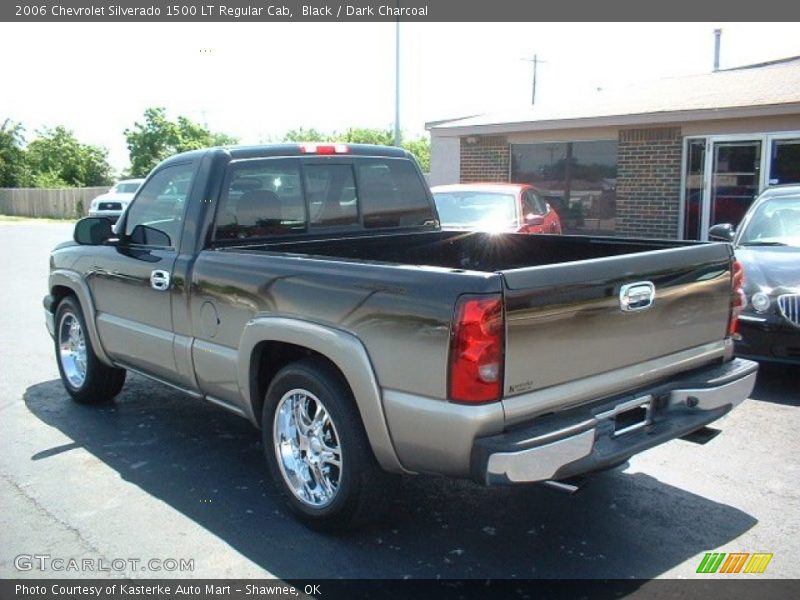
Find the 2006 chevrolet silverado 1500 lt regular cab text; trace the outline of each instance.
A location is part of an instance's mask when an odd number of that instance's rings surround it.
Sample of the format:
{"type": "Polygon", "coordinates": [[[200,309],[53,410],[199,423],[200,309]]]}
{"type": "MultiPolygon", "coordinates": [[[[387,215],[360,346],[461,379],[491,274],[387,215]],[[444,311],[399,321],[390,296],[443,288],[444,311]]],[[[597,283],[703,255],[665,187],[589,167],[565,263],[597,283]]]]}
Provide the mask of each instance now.
{"type": "Polygon", "coordinates": [[[470,233],[440,230],[432,197],[414,159],[404,150],[371,146],[302,144],[205,149],[174,156],[155,167],[112,232],[109,221],[90,217],[76,224],[75,239],[53,250],[45,312],[64,386],[75,401],[107,402],[121,390],[127,369],[137,372],[239,413],[261,428],[266,459],[275,482],[296,514],[314,526],[343,527],[360,523],[384,503],[394,474],[435,473],[493,484],[559,480],[620,464],[634,454],[702,427],[722,416],[751,393],[757,364],[732,357],[732,337],[740,302],[741,274],[728,244],[564,236],[470,233]]]}

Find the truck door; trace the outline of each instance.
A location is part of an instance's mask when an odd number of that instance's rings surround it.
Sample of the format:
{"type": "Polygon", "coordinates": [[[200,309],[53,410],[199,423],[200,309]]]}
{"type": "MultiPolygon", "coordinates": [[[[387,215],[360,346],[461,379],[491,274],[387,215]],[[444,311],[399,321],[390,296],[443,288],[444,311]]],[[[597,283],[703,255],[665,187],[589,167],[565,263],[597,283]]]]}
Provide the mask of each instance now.
{"type": "Polygon", "coordinates": [[[194,172],[194,163],[187,162],[163,167],[143,185],[124,216],[124,232],[118,245],[98,247],[89,279],[97,311],[97,327],[104,348],[113,359],[170,381],[175,379],[176,365],[173,351],[172,290],[176,283],[173,279],[173,269],[177,256],[186,203],[194,172]]]}

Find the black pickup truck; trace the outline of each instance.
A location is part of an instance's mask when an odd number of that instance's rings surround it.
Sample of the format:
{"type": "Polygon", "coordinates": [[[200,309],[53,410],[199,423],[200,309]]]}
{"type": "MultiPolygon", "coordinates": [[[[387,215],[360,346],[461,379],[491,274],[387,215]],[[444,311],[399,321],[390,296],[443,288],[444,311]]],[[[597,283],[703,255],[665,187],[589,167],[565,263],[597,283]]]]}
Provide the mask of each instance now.
{"type": "Polygon", "coordinates": [[[73,239],[52,251],[45,314],[65,389],[78,402],[110,401],[120,390],[129,369],[237,413],[261,428],[266,459],[276,484],[295,513],[314,526],[344,527],[360,523],[384,504],[395,474],[434,473],[473,479],[482,483],[553,482],[620,464],[635,453],[689,433],[721,417],[749,395],[755,380],[756,363],[733,358],[733,340],[743,277],[728,244],[564,236],[473,233],[441,230],[432,198],[414,158],[401,149],[341,144],[297,144],[206,149],[174,156],[155,167],[115,227],[101,217],[79,220],[73,239]]]}

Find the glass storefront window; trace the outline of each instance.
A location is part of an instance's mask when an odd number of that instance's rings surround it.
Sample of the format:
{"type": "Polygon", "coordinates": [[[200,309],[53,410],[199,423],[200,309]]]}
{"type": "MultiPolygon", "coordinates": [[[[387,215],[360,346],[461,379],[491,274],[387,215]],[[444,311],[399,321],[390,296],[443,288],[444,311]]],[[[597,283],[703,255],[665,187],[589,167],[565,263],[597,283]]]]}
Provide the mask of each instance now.
{"type": "Polygon", "coordinates": [[[721,223],[729,223],[736,227],[759,192],[760,177],[761,141],[720,141],[713,143],[713,158],[709,225],[721,223]]]}
{"type": "Polygon", "coordinates": [[[773,185],[793,183],[800,183],[800,139],[786,139],[772,141],[772,148],[770,166],[770,175],[769,184],[773,185]]]}
{"type": "Polygon", "coordinates": [[[684,226],[684,238],[690,240],[701,240],[701,210],[703,194],[705,166],[705,151],[706,143],[704,139],[688,140],[686,163],[684,226]]]}
{"type": "Polygon", "coordinates": [[[614,235],[616,230],[617,140],[607,141],[565,142],[526,144],[511,145],[511,181],[515,183],[530,183],[540,191],[542,196],[559,215],[564,233],[579,234],[614,235]]]}
{"type": "Polygon", "coordinates": [[[800,183],[800,137],[796,132],[786,133],[736,134],[689,138],[686,142],[683,169],[684,186],[683,193],[683,238],[691,240],[707,240],[707,230],[717,223],[729,223],[736,227],[756,196],[769,186],[800,183]]]}

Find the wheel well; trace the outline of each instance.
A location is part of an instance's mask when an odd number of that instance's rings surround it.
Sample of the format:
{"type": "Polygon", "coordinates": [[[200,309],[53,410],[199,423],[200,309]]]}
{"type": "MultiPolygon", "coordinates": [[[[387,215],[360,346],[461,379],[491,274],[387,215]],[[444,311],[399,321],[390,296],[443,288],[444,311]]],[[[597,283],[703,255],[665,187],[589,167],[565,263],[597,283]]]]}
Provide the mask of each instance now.
{"type": "Polygon", "coordinates": [[[299,345],[276,341],[265,341],[260,343],[254,348],[250,364],[250,379],[251,401],[256,420],[260,424],[261,414],[266,393],[276,374],[284,367],[291,363],[307,358],[315,358],[327,364],[349,389],[349,384],[341,371],[333,361],[323,354],[299,345]]]}
{"type": "Polygon", "coordinates": [[[53,304],[53,311],[54,313],[59,303],[66,297],[70,295],[75,295],[75,292],[70,288],[65,286],[55,285],[51,291],[51,295],[54,299],[53,304]]]}

